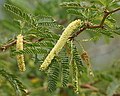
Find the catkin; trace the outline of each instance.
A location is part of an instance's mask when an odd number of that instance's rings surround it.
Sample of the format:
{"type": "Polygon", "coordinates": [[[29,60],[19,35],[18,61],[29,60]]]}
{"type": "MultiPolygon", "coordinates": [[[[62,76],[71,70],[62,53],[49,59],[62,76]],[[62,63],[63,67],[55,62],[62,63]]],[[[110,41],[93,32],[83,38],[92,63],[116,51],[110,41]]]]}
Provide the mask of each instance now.
{"type": "MultiPolygon", "coordinates": [[[[17,55],[17,57],[18,67],[20,71],[25,71],[26,70],[24,60],[24,55],[22,54],[21,54],[17,55]]],[[[16,51],[23,50],[23,37],[20,33],[17,37],[16,47],[16,51]]]]}
{"type": "Polygon", "coordinates": [[[70,23],[64,31],[59,39],[54,47],[47,56],[46,58],[40,67],[40,69],[44,70],[47,69],[47,68],[51,62],[55,55],[56,56],[58,54],[65,44],[72,33],[80,26],[81,22],[79,19],[77,20],[76,20],[70,23]]]}

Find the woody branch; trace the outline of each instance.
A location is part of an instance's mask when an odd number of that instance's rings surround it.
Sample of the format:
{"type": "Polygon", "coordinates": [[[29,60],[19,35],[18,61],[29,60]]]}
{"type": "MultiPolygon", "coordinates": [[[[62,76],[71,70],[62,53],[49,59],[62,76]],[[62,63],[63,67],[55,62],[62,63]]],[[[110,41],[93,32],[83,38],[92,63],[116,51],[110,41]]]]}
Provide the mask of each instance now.
{"type": "Polygon", "coordinates": [[[78,31],[69,38],[71,40],[78,36],[80,33],[87,29],[101,28],[104,28],[104,23],[107,17],[111,14],[116,12],[120,10],[120,8],[118,8],[111,11],[105,10],[104,9],[104,14],[102,19],[99,25],[94,25],[90,22],[86,22],[84,23],[84,27],[80,28],[80,30],[78,31]]]}

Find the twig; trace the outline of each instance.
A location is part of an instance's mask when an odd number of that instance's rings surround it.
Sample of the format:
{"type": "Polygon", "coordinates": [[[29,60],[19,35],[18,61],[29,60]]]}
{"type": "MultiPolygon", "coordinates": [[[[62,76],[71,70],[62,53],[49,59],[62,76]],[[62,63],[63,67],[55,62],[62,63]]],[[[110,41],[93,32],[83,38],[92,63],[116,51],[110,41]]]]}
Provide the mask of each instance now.
{"type": "Polygon", "coordinates": [[[90,22],[85,22],[84,27],[82,29],[81,27],[79,31],[78,31],[69,38],[71,40],[75,38],[76,36],[77,38],[77,34],[78,35],[85,30],[88,29],[100,28],[104,28],[104,23],[107,17],[111,14],[120,10],[120,8],[118,8],[116,9],[111,11],[105,10],[104,13],[103,17],[99,25],[94,25],[90,22]]]}
{"type": "MultiPolygon", "coordinates": [[[[4,51],[3,52],[9,48],[10,47],[15,45],[16,44],[16,40],[13,40],[13,41],[7,44],[0,47],[0,51],[4,51]]],[[[39,38],[41,39],[32,40],[34,41],[30,42],[24,40],[23,43],[26,44],[38,42],[42,42],[40,41],[44,40],[44,38],[39,38]]]]}
{"type": "MultiPolygon", "coordinates": [[[[93,86],[95,84],[99,82],[99,80],[98,80],[96,81],[95,81],[91,83],[81,84],[80,87],[86,89],[88,89],[92,91],[97,92],[99,91],[99,89],[93,86]]],[[[69,88],[73,88],[73,86],[70,82],[68,85],[69,88]]]]}
{"type": "Polygon", "coordinates": [[[82,88],[89,89],[96,92],[100,90],[99,89],[89,84],[84,84],[80,86],[82,88]]]}
{"type": "Polygon", "coordinates": [[[16,44],[16,40],[13,40],[13,41],[5,45],[4,45],[1,47],[0,48],[1,51],[4,51],[15,44],[16,44]]]}

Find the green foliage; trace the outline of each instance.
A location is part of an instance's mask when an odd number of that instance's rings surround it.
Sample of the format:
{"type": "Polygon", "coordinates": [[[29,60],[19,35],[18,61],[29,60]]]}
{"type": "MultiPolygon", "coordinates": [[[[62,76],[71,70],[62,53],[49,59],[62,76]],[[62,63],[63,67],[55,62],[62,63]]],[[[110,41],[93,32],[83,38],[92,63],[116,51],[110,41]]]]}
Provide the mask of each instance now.
{"type": "Polygon", "coordinates": [[[51,42],[47,41],[40,41],[42,42],[38,42],[25,44],[25,47],[33,47],[31,46],[38,47],[42,47],[43,48],[48,47],[46,48],[51,48],[55,45],[51,42]]]}
{"type": "Polygon", "coordinates": [[[60,4],[60,6],[65,7],[73,7],[80,8],[82,6],[77,2],[64,2],[60,4]]]}
{"type": "Polygon", "coordinates": [[[75,60],[77,69],[78,69],[79,74],[81,74],[82,73],[84,69],[83,70],[84,67],[79,53],[76,46],[73,44],[72,46],[73,48],[72,49],[73,59],[75,60]]]}
{"type": "Polygon", "coordinates": [[[70,78],[69,74],[70,76],[69,63],[69,57],[65,55],[67,54],[65,48],[61,53],[61,63],[62,73],[62,77],[61,75],[62,79],[62,85],[63,87],[67,87],[67,85],[69,82],[69,76],[70,78]]]}
{"type": "MultiPolygon", "coordinates": [[[[55,0],[43,0],[44,2],[36,0],[36,6],[34,6],[35,9],[31,11],[32,13],[30,14],[25,11],[24,8],[20,9],[22,5],[18,7],[14,4],[5,3],[3,7],[14,14],[6,13],[9,17],[9,15],[15,18],[15,19],[8,17],[13,21],[7,20],[2,20],[1,24],[0,29],[5,29],[1,34],[0,32],[0,37],[4,36],[4,31],[5,31],[7,35],[6,29],[9,32],[10,36],[8,43],[12,43],[12,40],[16,40],[17,34],[22,34],[24,37],[24,50],[16,51],[14,46],[8,46],[11,48],[12,52],[11,56],[13,57],[16,55],[21,54],[25,55],[26,69],[28,70],[19,77],[23,78],[22,82],[25,82],[28,87],[30,87],[30,92],[31,90],[30,96],[36,96],[40,95],[45,96],[51,96],[48,92],[45,91],[46,86],[50,93],[53,92],[52,96],[56,93],[61,96],[68,96],[68,93],[73,92],[78,93],[75,96],[79,95],[84,96],[104,96],[104,94],[111,96],[115,94],[119,88],[119,78],[120,80],[119,72],[119,67],[117,71],[110,70],[110,72],[100,72],[100,73],[96,71],[95,76],[92,80],[87,77],[86,67],[84,66],[80,56],[80,51],[77,51],[81,49],[72,41],[77,40],[74,37],[70,44],[70,38],[61,52],[52,60],[51,64],[45,72],[41,71],[37,72],[38,68],[37,68],[44,60],[46,56],[56,43],[60,36],[59,33],[61,33],[64,25],[67,26],[69,22],[75,19],[81,19],[82,25],[78,28],[85,28],[89,26],[87,25],[93,26],[100,25],[102,19],[104,15],[104,11],[110,11],[119,7],[118,0],[70,0],[55,0]],[[88,82],[93,82],[98,80],[99,82],[95,86],[88,82]],[[42,13],[48,13],[53,14],[56,16],[51,16],[42,13]],[[38,94],[31,91],[33,89],[38,90],[38,94]],[[85,90],[87,89],[82,90],[81,86],[89,89],[85,90]],[[43,84],[45,84],[47,78],[47,86],[43,84]],[[56,88],[61,90],[56,92],[56,88]],[[87,87],[82,85],[85,83],[87,87]],[[67,12],[68,16],[64,15],[66,14],[67,12]],[[36,16],[35,14],[41,14],[36,16]],[[118,80],[114,80],[115,77],[118,80]],[[66,1],[62,3],[61,1],[66,1]],[[44,86],[45,88],[40,88],[44,86]],[[58,8],[61,6],[62,8],[58,8]],[[47,75],[43,73],[47,73],[47,75]],[[57,18],[55,19],[52,18],[57,18]],[[68,91],[65,90],[70,90],[68,91]],[[66,9],[66,13],[65,12],[66,9]]],[[[86,40],[88,41],[99,41],[100,37],[105,35],[106,38],[111,38],[115,37],[114,33],[120,35],[120,27],[116,23],[116,19],[114,19],[114,15],[109,15],[106,19],[101,28],[88,28],[84,30],[91,37],[86,40]]],[[[17,96],[21,96],[21,92],[22,93],[26,94],[26,89],[18,79],[13,75],[9,73],[4,70],[0,70],[1,75],[6,78],[6,82],[8,80],[13,87],[15,91],[17,96]]],[[[11,67],[13,67],[13,73],[18,75],[16,72],[16,63],[13,59],[14,64],[10,64],[13,65],[8,69],[12,70],[11,67]]],[[[4,61],[7,67],[9,64],[0,54],[0,63],[4,61]]],[[[72,35],[74,36],[78,30],[76,30],[72,35]]],[[[23,0],[22,0],[24,2],[28,2],[23,0]]],[[[2,42],[5,40],[1,40],[2,42]]]]}
{"type": "Polygon", "coordinates": [[[1,68],[0,73],[3,77],[5,77],[6,80],[9,81],[9,82],[12,86],[14,89],[16,93],[16,96],[22,96],[22,92],[26,93],[27,92],[26,87],[17,79],[18,78],[13,75],[9,73],[2,69],[1,68]]]}
{"type": "Polygon", "coordinates": [[[29,35],[26,37],[34,37],[41,38],[45,38],[45,40],[49,40],[48,41],[52,39],[54,42],[57,38],[58,39],[59,36],[54,33],[50,32],[49,31],[48,29],[44,28],[40,28],[42,27],[38,28],[40,29],[34,30],[33,29],[28,32],[25,33],[29,35]],[[39,31],[39,32],[38,33],[38,31],[39,31]]]}
{"type": "Polygon", "coordinates": [[[45,26],[56,28],[54,27],[58,27],[58,24],[56,23],[50,22],[46,21],[48,22],[41,22],[37,24],[40,26],[47,27],[45,26]]]}
{"type": "MultiPolygon", "coordinates": [[[[53,45],[53,41],[52,43],[51,38],[54,42],[55,40],[53,39],[58,39],[59,36],[52,32],[50,32],[51,29],[49,31],[49,28],[57,28],[57,27],[60,28],[61,26],[56,23],[52,18],[53,17],[41,15],[36,17],[33,16],[24,12],[20,9],[15,6],[7,4],[5,4],[5,8],[10,11],[14,13],[16,15],[22,18],[24,20],[20,21],[20,26],[22,29],[20,30],[24,31],[23,27],[28,27],[24,25],[21,25],[21,22],[25,22],[24,21],[29,24],[31,28],[29,32],[25,32],[26,36],[25,38],[28,40],[32,38],[43,38],[48,39],[46,43],[45,41],[44,44],[42,43],[44,42],[40,43],[39,46],[40,47],[40,44],[42,44],[42,45],[48,45],[48,43],[51,47],[53,45]]],[[[36,48],[39,47],[35,45],[38,45],[38,43],[35,43],[34,45],[33,43],[31,47],[30,44],[26,44],[25,46],[26,46],[23,51],[21,51],[17,52],[13,51],[18,54],[18,53],[23,54],[21,53],[26,54],[41,54],[45,53],[43,54],[47,53],[47,49],[46,48],[36,48]],[[30,47],[27,47],[28,45],[30,47]]]]}
{"type": "Polygon", "coordinates": [[[48,90],[51,92],[55,90],[56,90],[57,81],[59,80],[59,64],[56,59],[53,59],[52,61],[52,65],[51,66],[48,70],[48,90]]]}
{"type": "Polygon", "coordinates": [[[55,22],[55,20],[50,16],[43,15],[39,15],[34,18],[36,18],[38,22],[49,22],[47,21],[51,22],[55,22]]]}
{"type": "Polygon", "coordinates": [[[71,64],[70,62],[72,69],[71,67],[72,75],[72,80],[74,87],[75,92],[79,93],[80,91],[79,84],[80,86],[80,79],[83,72],[84,71],[85,71],[81,58],[78,53],[78,51],[75,45],[74,44],[72,40],[71,43],[71,64]]]}
{"type": "MultiPolygon", "coordinates": [[[[109,6],[114,6],[115,3],[116,5],[118,1],[114,0],[106,1],[108,0],[99,0],[99,3],[97,2],[98,1],[93,1],[97,3],[95,5],[95,3],[91,2],[87,1],[89,2],[80,1],[82,2],[64,2],[60,4],[61,6],[66,8],[68,14],[73,15],[75,16],[73,17],[79,18],[84,22],[83,25],[84,26],[86,26],[86,22],[91,22],[91,25],[99,25],[103,17],[103,13],[101,12],[105,9],[100,10],[102,9],[100,8],[104,5],[104,6],[108,7],[109,6]],[[100,3],[103,4],[103,5],[98,5],[100,6],[96,5],[98,4],[100,3]]],[[[114,16],[108,16],[105,21],[104,27],[102,30],[101,28],[97,29],[88,28],[89,31],[92,30],[90,31],[94,31],[94,35],[97,36],[99,33],[104,35],[108,37],[109,38],[113,38],[113,34],[114,35],[113,33],[119,34],[117,30],[116,31],[114,30],[115,26],[114,26],[116,22],[114,18],[112,17],[114,16]],[[112,31],[113,29],[114,31],[114,32],[112,31]]],[[[92,35],[92,32],[88,32],[90,33],[88,34],[92,35]]],[[[103,35],[99,35],[98,37],[102,36],[103,35]]],[[[94,38],[93,36],[92,38],[94,38]]]]}
{"type": "MultiPolygon", "coordinates": [[[[5,4],[4,7],[8,10],[12,12],[18,16],[22,18],[27,21],[30,21],[31,19],[30,15],[27,14],[17,7],[9,4],[5,4]]],[[[34,21],[34,20],[33,19],[33,21],[34,21]]]]}
{"type": "Polygon", "coordinates": [[[54,28],[61,28],[63,27],[59,25],[51,18],[53,17],[47,16],[41,16],[43,15],[35,17],[27,13],[26,13],[20,9],[12,5],[6,4],[5,3],[5,8],[10,11],[12,12],[23,19],[23,21],[20,22],[24,22],[25,21],[27,23],[29,23],[27,24],[31,27],[30,30],[32,27],[32,31],[35,30],[37,31],[36,35],[38,32],[40,37],[41,35],[41,38],[47,38],[51,37],[51,39],[53,35],[53,38],[58,36],[54,35],[55,34],[48,31],[49,27],[54,28]],[[42,18],[39,18],[40,17],[42,18]]]}
{"type": "Polygon", "coordinates": [[[16,51],[13,53],[22,54],[43,54],[47,53],[47,50],[46,50],[42,48],[41,49],[32,47],[30,48],[25,48],[24,50],[16,51]]]}
{"type": "Polygon", "coordinates": [[[32,27],[36,28],[40,28],[40,26],[44,27],[48,26],[51,27],[55,27],[53,28],[57,27],[60,28],[58,27],[62,27],[56,23],[55,22],[52,18],[53,17],[47,16],[36,16],[38,17],[42,17],[40,19],[34,18],[35,17],[30,14],[26,14],[28,13],[22,11],[22,10],[15,6],[9,4],[5,4],[4,7],[11,12],[15,14],[25,20],[25,22],[26,22],[32,26],[32,27]],[[47,21],[45,21],[46,18],[47,21]]]}

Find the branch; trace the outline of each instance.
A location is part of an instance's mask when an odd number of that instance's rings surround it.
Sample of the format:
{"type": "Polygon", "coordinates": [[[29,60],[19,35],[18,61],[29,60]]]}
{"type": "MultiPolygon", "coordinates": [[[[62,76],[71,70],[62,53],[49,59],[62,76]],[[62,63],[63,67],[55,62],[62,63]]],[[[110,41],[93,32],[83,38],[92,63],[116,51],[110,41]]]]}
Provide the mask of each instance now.
{"type": "Polygon", "coordinates": [[[99,89],[89,84],[84,84],[79,87],[91,90],[95,92],[99,91],[99,89]]]}
{"type": "Polygon", "coordinates": [[[4,51],[15,44],[16,44],[16,40],[13,40],[13,41],[5,45],[4,45],[1,47],[0,48],[1,51],[4,51]]]}
{"type": "MultiPolygon", "coordinates": [[[[0,47],[0,51],[4,51],[3,52],[9,48],[10,47],[15,45],[16,44],[16,40],[13,40],[13,41],[7,44],[0,47]]],[[[44,40],[44,38],[39,38],[41,39],[30,40],[33,42],[29,42],[24,40],[23,43],[25,44],[29,43],[42,42],[40,41],[44,40]]]]}
{"type": "MultiPolygon", "coordinates": [[[[86,89],[88,89],[95,92],[98,92],[100,90],[98,88],[94,87],[94,84],[98,83],[100,80],[96,80],[98,81],[90,82],[92,83],[81,84],[80,87],[86,89]]],[[[67,88],[73,88],[73,86],[70,82],[67,86],[69,87],[67,88]]]]}
{"type": "Polygon", "coordinates": [[[90,22],[86,22],[84,23],[84,27],[82,29],[81,27],[79,31],[78,31],[69,38],[71,40],[75,38],[76,36],[77,38],[77,34],[78,35],[85,30],[88,29],[100,28],[104,28],[104,23],[107,17],[111,14],[116,12],[120,10],[120,8],[118,8],[116,9],[111,11],[105,10],[104,13],[103,17],[99,25],[94,25],[90,22]]]}

